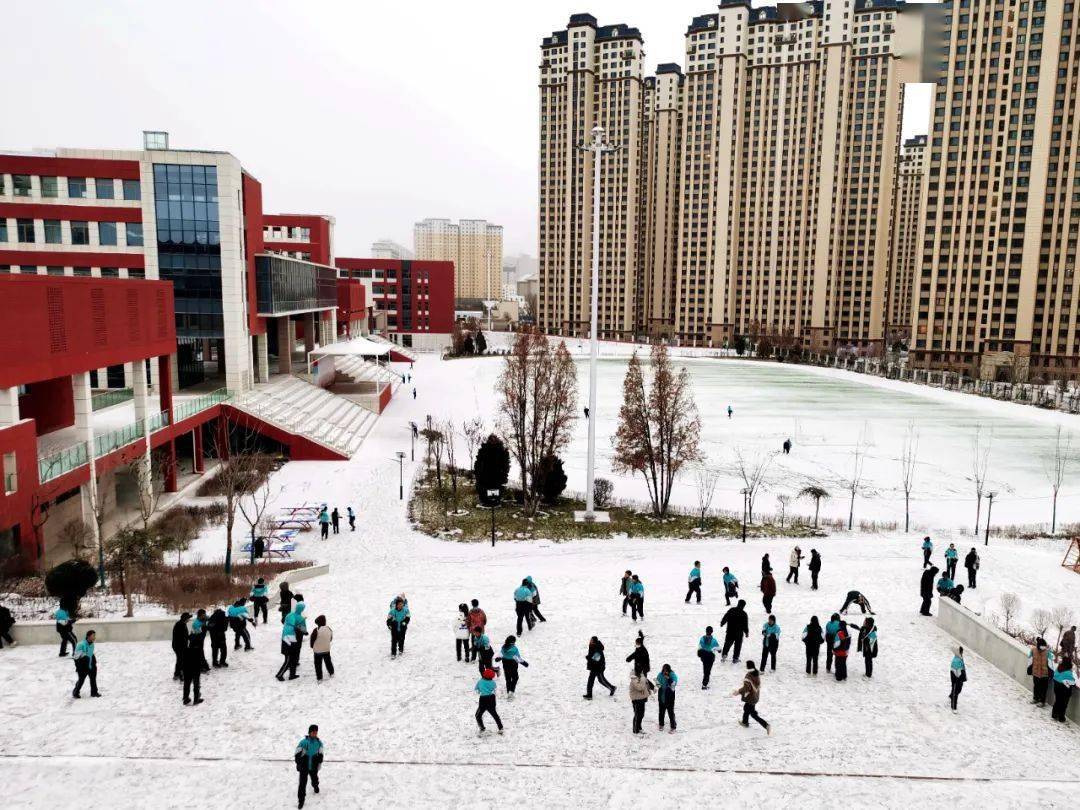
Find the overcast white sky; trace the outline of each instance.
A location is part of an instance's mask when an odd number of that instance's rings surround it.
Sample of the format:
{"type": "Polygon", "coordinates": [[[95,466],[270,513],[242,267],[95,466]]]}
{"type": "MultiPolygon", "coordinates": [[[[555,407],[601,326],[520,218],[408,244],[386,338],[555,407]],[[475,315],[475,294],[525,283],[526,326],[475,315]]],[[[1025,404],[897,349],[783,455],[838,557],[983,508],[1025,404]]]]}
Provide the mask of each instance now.
{"type": "MultiPolygon", "coordinates": [[[[232,151],[263,184],[266,211],[334,214],[338,255],[367,255],[371,241],[386,236],[411,247],[413,222],[428,216],[485,218],[505,226],[505,253],[536,252],[537,85],[540,39],[565,25],[571,13],[589,11],[603,24],[624,22],[642,29],[649,72],[660,62],[683,62],[683,35],[692,16],[716,10],[715,3],[693,0],[654,2],[599,0],[572,5],[541,3],[323,0],[319,2],[188,0],[170,3],[141,0],[107,0],[86,4],[45,0],[4,3],[4,31],[22,33],[6,38],[2,62],[21,103],[0,117],[0,147],[17,150],[54,147],[140,148],[142,129],[167,129],[174,147],[232,151]]],[[[920,122],[909,114],[905,133],[925,132],[929,95],[925,90],[916,101],[920,122]]]]}

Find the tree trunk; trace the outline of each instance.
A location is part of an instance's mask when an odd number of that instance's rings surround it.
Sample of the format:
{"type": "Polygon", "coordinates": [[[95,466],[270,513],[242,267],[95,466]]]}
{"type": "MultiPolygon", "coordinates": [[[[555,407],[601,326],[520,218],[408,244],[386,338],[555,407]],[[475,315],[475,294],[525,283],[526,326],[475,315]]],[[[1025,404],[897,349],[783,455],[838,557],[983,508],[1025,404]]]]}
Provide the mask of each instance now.
{"type": "Polygon", "coordinates": [[[1051,535],[1055,534],[1056,530],[1056,514],[1057,490],[1055,489],[1053,493],[1052,514],[1051,535]]]}
{"type": "Polygon", "coordinates": [[[814,525],[815,529],[818,528],[819,511],[820,503],[820,499],[815,499],[815,514],[814,525]]]}
{"type": "Polygon", "coordinates": [[[855,497],[855,493],[856,492],[852,491],[849,509],[849,519],[848,530],[851,531],[853,527],[853,513],[855,497]]]}
{"type": "Polygon", "coordinates": [[[910,494],[907,490],[905,493],[905,533],[909,532],[909,506],[910,494]]]}
{"type": "Polygon", "coordinates": [[[975,529],[974,533],[977,539],[979,532],[979,523],[981,515],[981,494],[977,494],[977,509],[976,514],[975,529]]]}
{"type": "Polygon", "coordinates": [[[232,543],[233,521],[229,518],[226,525],[226,538],[227,542],[224,569],[224,571],[227,576],[231,574],[232,556],[232,543]]]}

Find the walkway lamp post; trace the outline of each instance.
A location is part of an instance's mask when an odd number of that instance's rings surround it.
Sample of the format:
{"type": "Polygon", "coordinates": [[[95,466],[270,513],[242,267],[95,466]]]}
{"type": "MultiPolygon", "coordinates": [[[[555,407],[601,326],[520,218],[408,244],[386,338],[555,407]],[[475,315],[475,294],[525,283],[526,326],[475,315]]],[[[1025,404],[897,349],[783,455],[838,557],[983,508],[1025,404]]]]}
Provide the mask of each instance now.
{"type": "Polygon", "coordinates": [[[750,490],[745,488],[740,491],[743,496],[742,532],[742,542],[745,543],[747,538],[747,518],[748,514],[750,490]]]}
{"type": "Polygon", "coordinates": [[[987,520],[984,539],[984,546],[988,546],[990,526],[990,522],[993,500],[997,492],[991,491],[988,495],[988,501],[987,520]]]}
{"type": "Polygon", "coordinates": [[[501,500],[501,491],[499,488],[487,489],[486,494],[490,502],[491,515],[492,519],[491,524],[491,544],[494,548],[496,541],[496,534],[495,511],[501,500]]]}
{"type": "Polygon", "coordinates": [[[404,451],[398,451],[396,455],[399,462],[399,500],[403,500],[403,462],[405,455],[404,451]]]}

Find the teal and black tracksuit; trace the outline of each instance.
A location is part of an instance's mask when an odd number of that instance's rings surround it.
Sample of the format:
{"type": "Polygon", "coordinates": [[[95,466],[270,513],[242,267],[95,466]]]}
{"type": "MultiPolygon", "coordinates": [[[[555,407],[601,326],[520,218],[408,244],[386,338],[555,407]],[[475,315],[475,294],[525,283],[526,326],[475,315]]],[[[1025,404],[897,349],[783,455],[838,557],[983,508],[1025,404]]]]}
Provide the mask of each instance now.
{"type": "Polygon", "coordinates": [[[61,636],[61,644],[59,656],[67,656],[67,648],[70,643],[73,651],[78,643],[77,639],[73,630],[74,620],[71,616],[64,608],[60,607],[55,612],[54,617],[56,624],[56,632],[61,636]]]}
{"type": "Polygon", "coordinates": [[[520,637],[523,631],[523,621],[531,631],[534,625],[534,621],[532,617],[533,603],[532,604],[533,591],[526,585],[522,584],[516,588],[513,594],[515,602],[516,624],[516,633],[520,637]]]}
{"type": "Polygon", "coordinates": [[[711,635],[704,635],[699,639],[698,656],[702,660],[703,672],[702,689],[708,687],[712,668],[715,662],[716,650],[720,645],[717,639],[711,635]]]}
{"type": "Polygon", "coordinates": [[[95,697],[99,696],[96,679],[97,671],[97,664],[95,654],[95,644],[87,640],[76,643],[73,656],[77,675],[77,681],[72,694],[74,698],[79,698],[81,689],[86,679],[89,678],[91,691],[91,696],[95,697]]]}
{"type": "Polygon", "coordinates": [[[404,606],[400,609],[394,607],[388,612],[387,623],[391,633],[391,656],[395,657],[404,652],[404,641],[407,629],[411,617],[408,606],[404,606]]]}
{"type": "Polygon", "coordinates": [[[684,601],[689,604],[691,596],[695,594],[697,603],[700,604],[701,600],[701,572],[699,568],[695,566],[691,570],[688,576],[688,591],[684,601]]]}
{"type": "Polygon", "coordinates": [[[320,788],[318,771],[322,763],[324,746],[317,737],[305,736],[299,743],[294,753],[294,757],[299,775],[298,798],[298,806],[302,808],[305,802],[307,785],[309,778],[313,789],[317,794],[320,788]]]}
{"type": "Polygon", "coordinates": [[[264,625],[267,621],[268,589],[265,584],[261,585],[256,584],[251,590],[250,595],[254,608],[254,620],[256,624],[260,613],[262,614],[264,625]]]}
{"type": "Polygon", "coordinates": [[[483,714],[487,713],[491,715],[500,731],[504,728],[496,709],[496,682],[492,679],[481,678],[477,683],[475,689],[479,694],[479,704],[475,716],[480,730],[484,732],[483,714]]]}
{"type": "Polygon", "coordinates": [[[245,650],[251,650],[252,648],[250,635],[246,626],[250,618],[246,607],[242,605],[232,605],[227,610],[227,615],[229,620],[229,624],[234,633],[234,650],[239,648],[242,639],[245,646],[245,650]]]}
{"type": "Polygon", "coordinates": [[[670,674],[660,673],[657,677],[656,681],[659,711],[659,727],[663,729],[666,714],[670,722],[671,731],[676,730],[676,721],[674,713],[675,693],[675,688],[678,682],[678,676],[673,670],[670,674]]]}
{"type": "Polygon", "coordinates": [[[836,635],[840,628],[840,621],[836,620],[831,620],[825,626],[826,667],[826,671],[831,671],[834,655],[834,647],[836,635]]]}

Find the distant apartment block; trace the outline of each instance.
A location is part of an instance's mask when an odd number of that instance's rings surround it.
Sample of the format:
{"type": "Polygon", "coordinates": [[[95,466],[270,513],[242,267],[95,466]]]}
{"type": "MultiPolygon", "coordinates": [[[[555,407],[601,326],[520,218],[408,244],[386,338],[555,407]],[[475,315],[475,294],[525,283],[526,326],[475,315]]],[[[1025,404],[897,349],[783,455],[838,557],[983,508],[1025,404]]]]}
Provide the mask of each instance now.
{"type": "Polygon", "coordinates": [[[465,219],[455,222],[448,219],[429,219],[416,223],[414,230],[414,249],[417,260],[453,262],[455,267],[455,298],[499,299],[502,286],[501,270],[503,261],[503,227],[478,219],[465,219]]]}
{"type": "Polygon", "coordinates": [[[888,306],[886,321],[888,346],[907,342],[911,332],[913,282],[921,259],[920,228],[922,220],[922,199],[927,136],[921,135],[906,139],[901,147],[893,205],[892,252],[887,286],[888,306]]]}
{"type": "Polygon", "coordinates": [[[370,255],[374,258],[381,258],[402,260],[407,259],[413,259],[414,255],[413,251],[398,243],[389,239],[381,239],[372,243],[370,255]]]}

